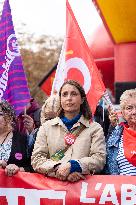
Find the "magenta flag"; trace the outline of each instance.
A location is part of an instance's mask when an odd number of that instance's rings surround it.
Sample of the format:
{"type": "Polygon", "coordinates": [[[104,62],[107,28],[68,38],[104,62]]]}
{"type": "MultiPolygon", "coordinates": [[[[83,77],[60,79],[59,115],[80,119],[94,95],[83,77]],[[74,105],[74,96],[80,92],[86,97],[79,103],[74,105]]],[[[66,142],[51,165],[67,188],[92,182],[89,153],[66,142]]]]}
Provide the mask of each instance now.
{"type": "Polygon", "coordinates": [[[4,99],[8,101],[14,108],[16,112],[17,115],[24,110],[25,106],[29,102],[30,98],[30,93],[28,87],[26,78],[24,70],[17,40],[14,29],[9,1],[10,0],[5,0],[3,8],[2,15],[0,21],[0,99],[4,99]]]}

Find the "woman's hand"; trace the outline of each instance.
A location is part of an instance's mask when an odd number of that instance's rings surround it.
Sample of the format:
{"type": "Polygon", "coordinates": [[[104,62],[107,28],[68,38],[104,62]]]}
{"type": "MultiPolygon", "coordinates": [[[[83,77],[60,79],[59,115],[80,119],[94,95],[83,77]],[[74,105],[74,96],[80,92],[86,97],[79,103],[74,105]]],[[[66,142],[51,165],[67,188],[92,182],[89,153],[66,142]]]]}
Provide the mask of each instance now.
{"type": "Polygon", "coordinates": [[[34,120],[28,115],[23,115],[23,119],[24,127],[28,130],[29,134],[34,130],[34,120]]]}
{"type": "Polygon", "coordinates": [[[85,179],[84,175],[80,174],[82,173],[76,172],[74,172],[70,174],[69,175],[67,178],[68,181],[72,182],[76,182],[80,180],[81,179],[85,179]]]}
{"type": "Polygon", "coordinates": [[[65,181],[70,173],[71,166],[70,162],[66,163],[65,165],[61,166],[59,166],[58,170],[56,172],[56,178],[61,179],[59,180],[65,181]]]}
{"type": "Polygon", "coordinates": [[[0,160],[0,168],[4,168],[8,165],[7,164],[4,160],[0,160]]]}
{"type": "Polygon", "coordinates": [[[19,170],[21,172],[25,172],[25,169],[22,167],[20,167],[19,170]]]}
{"type": "Polygon", "coordinates": [[[5,170],[5,174],[8,176],[12,176],[19,172],[20,170],[20,168],[14,164],[10,164],[6,166],[5,170]]]}
{"type": "Polygon", "coordinates": [[[109,108],[108,110],[109,112],[109,118],[112,126],[114,127],[118,124],[119,120],[117,113],[109,108]]]}

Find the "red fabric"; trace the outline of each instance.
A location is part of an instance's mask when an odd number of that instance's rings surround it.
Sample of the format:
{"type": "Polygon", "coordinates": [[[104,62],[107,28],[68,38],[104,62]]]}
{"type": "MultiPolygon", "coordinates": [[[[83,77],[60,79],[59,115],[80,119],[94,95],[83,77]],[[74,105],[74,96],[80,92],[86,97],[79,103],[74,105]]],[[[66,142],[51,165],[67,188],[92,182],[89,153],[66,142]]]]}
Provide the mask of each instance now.
{"type": "Polygon", "coordinates": [[[59,63],[57,67],[57,69],[54,82],[53,83],[53,87],[52,92],[59,91],[59,89],[63,83],[65,79],[72,79],[78,81],[84,88],[87,95],[88,101],[91,108],[93,114],[94,114],[96,107],[97,104],[99,100],[104,93],[105,89],[105,87],[99,73],[89,48],[85,40],[76,20],[74,15],[68,2],[67,0],[66,2],[66,37],[63,49],[60,56],[59,63]]]}
{"type": "Polygon", "coordinates": [[[1,178],[0,183],[0,205],[60,205],[88,205],[90,204],[95,205],[99,205],[106,204],[104,205],[123,204],[135,204],[135,176],[101,176],[103,175],[86,176],[86,179],[78,181],[79,182],[72,183],[65,181],[60,181],[54,178],[48,177],[38,174],[34,173],[20,172],[14,176],[10,177],[6,176],[3,170],[0,170],[0,174],[1,178]]]}
{"type": "Polygon", "coordinates": [[[127,160],[134,166],[136,166],[136,131],[134,131],[130,129],[125,126],[124,125],[123,136],[123,140],[124,154],[127,160]]]}
{"type": "Polygon", "coordinates": [[[50,96],[52,87],[52,85],[55,75],[56,70],[55,69],[43,83],[40,87],[41,87],[41,88],[46,94],[46,95],[50,96]]]}

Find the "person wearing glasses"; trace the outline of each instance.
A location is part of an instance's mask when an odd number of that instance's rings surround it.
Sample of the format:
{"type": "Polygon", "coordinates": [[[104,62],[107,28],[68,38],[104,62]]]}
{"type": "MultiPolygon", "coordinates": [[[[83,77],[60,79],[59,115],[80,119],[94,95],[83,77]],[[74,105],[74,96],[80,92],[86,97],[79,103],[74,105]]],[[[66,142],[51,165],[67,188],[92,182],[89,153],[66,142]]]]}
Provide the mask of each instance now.
{"type": "Polygon", "coordinates": [[[124,91],[120,98],[120,106],[123,119],[124,117],[124,122],[118,123],[118,119],[116,114],[112,114],[110,121],[111,120],[113,124],[113,130],[109,134],[107,142],[107,156],[106,165],[104,169],[104,173],[106,174],[117,175],[130,175],[135,176],[136,174],[136,89],[132,89],[124,91]]]}
{"type": "Polygon", "coordinates": [[[0,102],[0,168],[4,170],[6,175],[10,176],[14,175],[20,171],[24,171],[33,172],[33,170],[31,164],[31,159],[28,155],[27,148],[28,147],[27,142],[27,137],[24,135],[16,131],[17,130],[16,125],[16,118],[14,110],[12,107],[6,100],[2,99],[0,102]]]}

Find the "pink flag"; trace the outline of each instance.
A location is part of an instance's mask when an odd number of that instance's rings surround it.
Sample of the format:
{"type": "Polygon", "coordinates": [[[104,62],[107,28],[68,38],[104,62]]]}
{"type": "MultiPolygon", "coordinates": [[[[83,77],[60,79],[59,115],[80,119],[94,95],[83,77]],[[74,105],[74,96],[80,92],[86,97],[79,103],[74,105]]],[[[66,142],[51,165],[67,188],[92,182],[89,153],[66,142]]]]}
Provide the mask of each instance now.
{"type": "Polygon", "coordinates": [[[0,99],[4,98],[6,100],[13,106],[15,110],[17,115],[22,111],[24,110],[24,108],[29,101],[30,99],[30,95],[24,71],[17,41],[12,20],[11,11],[9,3],[9,0],[5,0],[3,8],[2,15],[0,21],[0,99]]]}
{"type": "Polygon", "coordinates": [[[94,114],[96,107],[97,104],[99,100],[104,93],[105,91],[105,87],[99,73],[93,58],[90,52],[90,50],[85,40],[79,27],[75,17],[69,4],[68,0],[66,2],[66,36],[60,57],[56,73],[54,83],[53,81],[52,93],[57,92],[58,92],[65,79],[72,79],[77,81],[84,87],[88,100],[90,106],[93,114],[94,114]]]}

